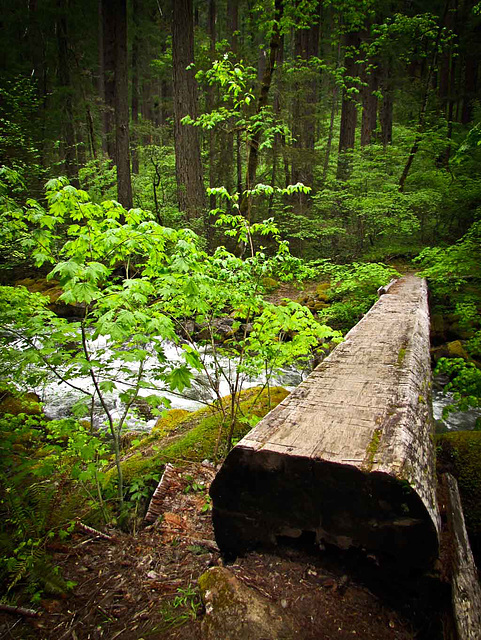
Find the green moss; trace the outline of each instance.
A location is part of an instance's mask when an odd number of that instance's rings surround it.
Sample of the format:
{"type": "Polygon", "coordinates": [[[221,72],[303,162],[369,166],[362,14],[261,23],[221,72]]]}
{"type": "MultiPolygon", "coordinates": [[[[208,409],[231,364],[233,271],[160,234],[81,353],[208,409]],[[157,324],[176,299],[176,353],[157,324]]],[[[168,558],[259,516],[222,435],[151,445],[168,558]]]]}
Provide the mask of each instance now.
{"type": "Polygon", "coordinates": [[[330,282],[322,282],[317,286],[316,290],[316,294],[320,299],[324,296],[326,296],[326,292],[330,289],[330,282]]]}
{"type": "Polygon", "coordinates": [[[14,395],[8,392],[4,392],[0,402],[0,414],[8,414],[16,416],[20,414],[35,415],[42,415],[42,408],[38,396],[34,393],[27,393],[18,395],[14,395]]]}
{"type": "Polygon", "coordinates": [[[406,352],[406,348],[403,347],[399,350],[398,355],[397,362],[398,366],[402,366],[403,363],[405,358],[406,352]]]}
{"type": "Polygon", "coordinates": [[[447,357],[456,358],[461,358],[466,360],[470,360],[470,356],[464,348],[460,340],[455,340],[457,341],[450,342],[446,345],[448,353],[447,357]]]}
{"type": "Polygon", "coordinates": [[[366,450],[366,457],[364,465],[367,470],[370,471],[373,465],[375,456],[379,448],[381,440],[382,431],[381,427],[374,430],[374,431],[370,442],[366,450]]]}
{"type": "Polygon", "coordinates": [[[171,431],[185,418],[191,413],[187,410],[183,409],[173,409],[168,411],[165,415],[158,419],[155,425],[151,431],[157,435],[165,435],[171,431]]]}
{"type": "MultiPolygon", "coordinates": [[[[143,440],[124,457],[122,469],[126,487],[137,477],[142,476],[150,472],[160,472],[166,462],[187,461],[200,462],[205,459],[213,459],[218,433],[222,430],[221,454],[225,453],[227,429],[222,427],[223,415],[214,405],[183,416],[178,413],[169,424],[169,414],[167,414],[167,428],[160,428],[143,440]]],[[[241,420],[242,416],[251,416],[263,417],[289,394],[285,389],[278,387],[270,388],[270,407],[267,390],[261,391],[258,387],[244,390],[241,395],[239,418],[235,425],[233,437],[237,439],[241,438],[250,430],[250,426],[241,420]]],[[[117,476],[117,470],[113,467],[105,474],[104,487],[110,486],[117,476]]],[[[224,407],[230,404],[230,395],[223,399],[224,407]]]]}
{"type": "Polygon", "coordinates": [[[261,283],[265,290],[269,293],[275,290],[279,287],[279,282],[273,278],[269,277],[266,277],[262,278],[261,283]]]}
{"type": "Polygon", "coordinates": [[[481,431],[460,431],[437,435],[437,462],[439,471],[449,471],[458,481],[468,533],[473,550],[479,563],[481,556],[481,431]]]}

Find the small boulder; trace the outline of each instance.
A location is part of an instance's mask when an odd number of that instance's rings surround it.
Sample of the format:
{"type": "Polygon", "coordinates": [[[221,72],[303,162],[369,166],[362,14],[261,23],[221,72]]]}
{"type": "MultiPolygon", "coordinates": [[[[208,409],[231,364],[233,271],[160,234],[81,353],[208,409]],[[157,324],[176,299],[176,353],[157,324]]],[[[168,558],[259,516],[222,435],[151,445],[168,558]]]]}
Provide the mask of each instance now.
{"type": "Polygon", "coordinates": [[[199,586],[206,613],[202,625],[202,636],[204,640],[292,640],[295,636],[294,627],[281,607],[247,586],[233,575],[226,567],[215,567],[210,569],[199,578],[199,586]]]}
{"type": "Polygon", "coordinates": [[[26,393],[15,395],[7,391],[5,391],[0,394],[0,415],[5,414],[17,415],[21,414],[34,415],[42,415],[42,407],[40,403],[40,398],[34,393],[26,393]]]}

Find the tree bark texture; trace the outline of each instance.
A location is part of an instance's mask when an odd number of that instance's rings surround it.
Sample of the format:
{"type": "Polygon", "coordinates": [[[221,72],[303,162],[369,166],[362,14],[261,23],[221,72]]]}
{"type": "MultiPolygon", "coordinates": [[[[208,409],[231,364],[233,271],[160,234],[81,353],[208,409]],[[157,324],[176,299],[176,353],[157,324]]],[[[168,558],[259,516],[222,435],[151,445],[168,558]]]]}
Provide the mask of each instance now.
{"type": "Polygon", "coordinates": [[[58,79],[62,97],[62,110],[63,114],[62,123],[63,134],[64,138],[63,143],[63,150],[65,170],[72,183],[78,186],[78,171],[75,144],[75,140],[74,121],[72,95],[73,89],[71,85],[70,63],[68,53],[68,24],[67,20],[68,12],[67,0],[58,0],[57,4],[59,12],[57,22],[58,67],[58,79]]]}
{"type": "Polygon", "coordinates": [[[133,0],[132,4],[133,22],[133,30],[131,60],[132,77],[131,82],[131,114],[133,129],[131,137],[132,145],[132,173],[139,174],[139,160],[137,146],[139,142],[136,128],[138,124],[139,116],[139,56],[141,44],[141,37],[139,19],[139,12],[142,11],[138,0],[133,0]]]}
{"type": "Polygon", "coordinates": [[[371,71],[364,79],[367,85],[368,86],[363,88],[362,97],[363,104],[361,130],[361,138],[360,140],[361,146],[366,146],[371,143],[373,134],[376,129],[377,123],[377,111],[378,101],[377,97],[374,93],[378,88],[378,78],[375,71],[371,71]]]}
{"type": "Polygon", "coordinates": [[[99,0],[100,4],[101,24],[101,36],[99,40],[100,71],[102,78],[100,85],[102,93],[100,97],[103,103],[102,121],[103,129],[103,134],[102,139],[104,152],[116,163],[115,152],[114,123],[115,121],[114,113],[115,109],[115,59],[116,55],[115,34],[115,26],[116,22],[115,9],[115,3],[108,0],[99,0]]]}
{"type": "Polygon", "coordinates": [[[127,20],[127,5],[126,0],[111,0],[115,13],[115,147],[117,174],[117,199],[127,210],[133,207],[132,195],[130,160],[129,119],[128,80],[127,20]]]}
{"type": "Polygon", "coordinates": [[[481,632],[481,589],[477,571],[466,530],[461,500],[456,479],[451,474],[447,473],[442,476],[442,483],[445,487],[447,498],[446,510],[447,518],[447,526],[450,538],[451,560],[450,572],[451,576],[453,613],[457,634],[457,640],[474,640],[479,639],[481,632]]]}
{"type": "Polygon", "coordinates": [[[203,177],[198,129],[189,125],[182,125],[181,121],[187,114],[195,119],[197,115],[197,102],[195,78],[193,69],[186,68],[194,62],[194,38],[193,7],[192,0],[177,0],[173,3],[172,20],[173,84],[174,112],[174,136],[176,163],[176,174],[179,206],[189,220],[202,214],[205,204],[203,177]]]}
{"type": "MultiPolygon", "coordinates": [[[[292,131],[294,139],[292,165],[292,184],[300,182],[312,187],[313,183],[313,168],[315,164],[315,150],[316,117],[318,98],[318,80],[309,76],[296,83],[296,95],[294,100],[292,118],[292,131]]],[[[295,33],[295,56],[306,63],[310,58],[319,56],[319,23],[315,22],[309,29],[298,29],[295,33]]],[[[307,195],[303,194],[303,200],[307,195]]]]}
{"type": "MultiPolygon", "coordinates": [[[[349,89],[354,86],[350,80],[346,80],[346,85],[343,92],[340,129],[339,140],[339,151],[337,173],[337,178],[343,180],[347,179],[350,171],[350,164],[348,152],[354,148],[357,122],[357,113],[356,102],[349,93],[349,89]]],[[[359,33],[353,32],[346,35],[346,45],[349,50],[349,55],[345,58],[346,77],[351,78],[357,76],[357,68],[354,51],[357,50],[359,43],[359,33]]]]}
{"type": "MultiPolygon", "coordinates": [[[[257,103],[256,113],[259,115],[268,103],[268,97],[277,60],[281,40],[279,22],[282,16],[283,8],[282,0],[275,0],[274,24],[269,47],[269,56],[264,71],[261,83],[259,97],[257,103]]],[[[257,127],[255,131],[250,137],[248,143],[248,154],[246,176],[246,191],[255,187],[257,170],[259,159],[259,146],[262,133],[261,127],[257,127]]],[[[250,202],[250,198],[247,193],[243,195],[240,205],[240,213],[251,220],[250,202]]]]}
{"type": "Polygon", "coordinates": [[[435,465],[430,404],[430,383],[429,320],[426,282],[412,275],[395,282],[343,341],[293,393],[272,411],[230,452],[212,485],[213,519],[217,543],[227,558],[241,554],[252,548],[275,545],[279,538],[309,536],[315,544],[330,543],[342,548],[361,547],[378,557],[381,566],[401,572],[417,571],[431,567],[438,553],[439,516],[435,488],[435,465]]]}

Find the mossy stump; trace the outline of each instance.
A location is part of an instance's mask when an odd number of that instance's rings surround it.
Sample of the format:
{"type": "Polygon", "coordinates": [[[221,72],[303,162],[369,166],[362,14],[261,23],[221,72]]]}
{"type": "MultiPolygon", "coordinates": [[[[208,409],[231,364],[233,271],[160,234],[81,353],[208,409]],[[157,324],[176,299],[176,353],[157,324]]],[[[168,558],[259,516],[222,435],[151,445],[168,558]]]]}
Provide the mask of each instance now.
{"type": "Polygon", "coordinates": [[[236,556],[258,547],[273,547],[286,537],[308,539],[315,545],[334,544],[341,548],[359,547],[376,556],[386,568],[407,572],[423,571],[431,567],[438,554],[439,514],[436,500],[434,450],[429,398],[431,378],[429,344],[429,321],[426,281],[408,275],[395,283],[339,345],[294,392],[272,411],[230,452],[212,485],[213,519],[217,543],[226,557],[236,556]]]}

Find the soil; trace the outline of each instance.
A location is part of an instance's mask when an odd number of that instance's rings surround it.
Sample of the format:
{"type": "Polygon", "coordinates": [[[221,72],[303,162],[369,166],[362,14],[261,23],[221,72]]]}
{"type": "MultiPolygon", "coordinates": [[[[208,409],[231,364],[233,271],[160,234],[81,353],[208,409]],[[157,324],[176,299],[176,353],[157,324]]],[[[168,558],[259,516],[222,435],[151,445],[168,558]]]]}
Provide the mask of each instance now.
{"type": "MultiPolygon", "coordinates": [[[[198,463],[175,468],[163,507],[163,517],[152,525],[143,527],[133,534],[115,532],[109,541],[79,529],[68,544],[53,546],[50,551],[65,578],[77,583],[72,592],[63,598],[43,600],[37,608],[40,614],[35,618],[0,612],[0,638],[22,640],[95,640],[103,638],[110,640],[196,640],[202,638],[202,621],[204,613],[197,587],[198,577],[210,567],[223,563],[214,541],[207,490],[215,474],[214,468],[198,463]]],[[[267,553],[252,553],[228,567],[240,581],[279,605],[293,621],[300,640],[346,640],[354,637],[360,640],[406,640],[416,638],[434,638],[429,629],[429,613],[417,614],[408,597],[399,599],[399,590],[391,591],[376,579],[376,574],[347,556],[326,552],[308,556],[303,549],[286,547],[274,555],[267,553]]]]}

